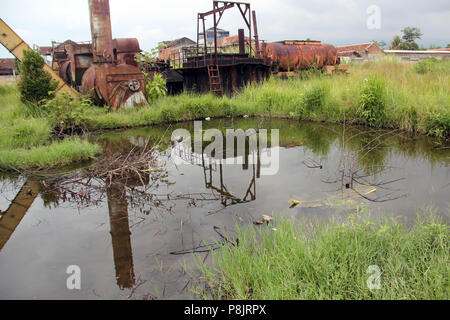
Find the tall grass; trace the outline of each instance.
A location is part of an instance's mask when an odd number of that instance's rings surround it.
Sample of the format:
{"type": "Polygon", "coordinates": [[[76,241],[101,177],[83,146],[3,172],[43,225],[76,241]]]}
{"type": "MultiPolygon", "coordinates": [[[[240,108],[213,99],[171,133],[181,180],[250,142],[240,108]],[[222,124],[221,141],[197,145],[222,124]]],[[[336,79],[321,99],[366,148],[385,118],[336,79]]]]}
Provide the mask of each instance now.
{"type": "Polygon", "coordinates": [[[18,89],[13,86],[0,86],[0,149],[9,150],[16,148],[31,148],[41,145],[48,145],[51,141],[51,132],[56,128],[77,132],[77,128],[91,130],[125,128],[144,126],[167,122],[186,121],[209,117],[240,116],[260,116],[332,122],[342,122],[368,125],[377,127],[398,128],[408,131],[431,135],[447,140],[450,133],[450,105],[449,82],[450,60],[425,62],[425,67],[408,63],[392,58],[386,58],[381,60],[352,65],[349,75],[339,75],[329,76],[318,73],[310,73],[285,80],[273,77],[261,85],[250,85],[232,97],[217,98],[211,94],[203,95],[186,93],[176,96],[170,96],[159,99],[150,106],[123,110],[113,113],[104,108],[93,107],[85,98],[80,102],[70,101],[68,97],[58,97],[44,105],[43,112],[38,108],[21,103],[18,89]]]}
{"type": "Polygon", "coordinates": [[[28,150],[24,149],[8,150],[4,150],[0,151],[0,170],[12,170],[10,169],[18,170],[45,169],[66,166],[78,162],[92,160],[102,150],[99,146],[91,144],[88,141],[77,138],[69,138],[62,141],[55,141],[48,145],[43,145],[32,148],[28,150]]]}
{"type": "Polygon", "coordinates": [[[437,218],[419,216],[417,222],[410,228],[397,222],[389,221],[375,225],[355,214],[343,223],[333,222],[327,226],[319,223],[297,226],[292,220],[282,219],[276,223],[274,229],[268,227],[257,231],[252,227],[238,229],[239,246],[231,248],[227,246],[213,253],[213,265],[207,265],[199,258],[200,268],[209,289],[199,285],[196,292],[205,299],[254,299],[258,300],[275,299],[291,300],[308,299],[450,299],[450,293],[448,265],[450,252],[449,239],[449,226],[437,218]],[[367,283],[372,273],[370,266],[377,266],[381,272],[380,289],[369,288],[367,283]]]}
{"type": "Polygon", "coordinates": [[[55,120],[50,117],[45,117],[41,111],[35,106],[23,104],[20,100],[20,94],[15,86],[6,85],[8,86],[0,86],[0,170],[11,170],[15,169],[22,170],[59,167],[68,165],[74,162],[78,162],[91,159],[100,152],[100,147],[94,145],[78,138],[61,141],[54,141],[52,134],[55,120]]]}
{"type": "Polygon", "coordinates": [[[448,139],[450,124],[450,75],[450,60],[434,62],[438,66],[423,74],[417,72],[413,64],[403,62],[394,58],[386,58],[381,60],[352,65],[349,75],[339,75],[329,76],[321,74],[306,78],[301,76],[284,80],[273,77],[261,85],[249,85],[236,95],[219,99],[211,95],[201,95],[185,93],[178,96],[169,96],[158,100],[149,107],[121,111],[117,113],[105,113],[94,112],[86,114],[86,122],[91,129],[98,129],[143,126],[157,123],[200,119],[205,117],[236,116],[248,115],[253,116],[282,117],[297,119],[336,122],[354,123],[387,128],[399,128],[406,131],[432,135],[448,139]],[[383,112],[374,112],[381,102],[383,106],[383,112]],[[368,104],[367,98],[376,97],[368,104]],[[376,84],[371,79],[376,77],[376,84]]]}

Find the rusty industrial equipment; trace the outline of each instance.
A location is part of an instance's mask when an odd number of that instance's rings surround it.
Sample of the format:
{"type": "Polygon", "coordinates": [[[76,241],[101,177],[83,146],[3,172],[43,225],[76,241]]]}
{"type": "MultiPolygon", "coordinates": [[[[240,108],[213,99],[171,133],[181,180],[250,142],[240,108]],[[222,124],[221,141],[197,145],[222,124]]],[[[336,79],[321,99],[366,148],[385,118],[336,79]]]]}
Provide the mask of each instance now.
{"type": "MultiPolygon", "coordinates": [[[[252,44],[252,13],[256,24],[256,14],[252,12],[249,3],[225,1],[213,1],[213,9],[204,13],[197,13],[197,46],[181,48],[177,54],[172,55],[164,61],[172,68],[171,75],[181,75],[181,87],[189,91],[212,92],[220,96],[224,94],[232,94],[249,83],[256,83],[268,78],[270,74],[270,65],[267,59],[258,56],[257,52],[252,44]],[[232,8],[237,8],[243,17],[249,35],[247,43],[242,28],[240,32],[240,51],[235,53],[221,52],[218,43],[218,26],[225,11],[232,8]],[[205,19],[212,16],[214,35],[214,43],[211,48],[208,45],[205,19]],[[203,44],[199,43],[202,37],[203,44]],[[248,51],[245,50],[248,43],[248,51]],[[203,34],[200,29],[203,28],[203,34]]],[[[173,76],[166,77],[168,85],[174,87],[180,80],[172,81],[173,76]]]]}
{"type": "Polygon", "coordinates": [[[89,0],[89,5],[92,43],[76,43],[69,40],[63,43],[53,43],[53,69],[57,70],[66,83],[84,94],[90,94],[96,103],[108,105],[114,110],[124,107],[130,107],[147,104],[145,93],[146,80],[140,69],[140,64],[135,61],[135,55],[141,52],[138,40],[134,38],[126,39],[112,39],[109,0],[89,0]]]}
{"type": "Polygon", "coordinates": [[[223,93],[232,94],[249,83],[258,82],[268,78],[272,74],[280,76],[290,76],[307,69],[314,67],[325,70],[329,74],[339,69],[335,67],[339,62],[336,48],[328,44],[323,44],[319,41],[287,41],[268,43],[260,40],[257,25],[256,12],[252,11],[249,3],[226,1],[213,1],[213,10],[197,14],[197,40],[196,47],[184,47],[164,61],[172,70],[166,72],[181,75],[181,80],[172,81],[172,76],[165,77],[169,86],[175,86],[175,83],[181,83],[181,88],[203,92],[210,91],[219,95],[223,93]],[[245,40],[245,29],[238,29],[239,51],[231,53],[218,45],[218,26],[225,11],[236,7],[243,17],[249,37],[245,40]],[[208,47],[205,18],[212,16],[214,35],[212,47],[208,47]]]}
{"type": "Polygon", "coordinates": [[[335,66],[338,62],[338,57],[336,48],[334,46],[327,44],[323,44],[319,41],[282,41],[284,42],[270,43],[266,44],[265,54],[270,60],[272,64],[273,73],[282,72],[296,71],[308,69],[314,66],[320,69],[326,66],[335,66]]]}
{"type": "Polygon", "coordinates": [[[140,52],[139,44],[137,39],[119,39],[113,40],[111,26],[109,0],[89,0],[89,6],[91,26],[93,63],[84,73],[81,81],[83,93],[90,93],[97,102],[108,104],[114,110],[123,107],[131,107],[146,104],[145,93],[145,77],[141,71],[138,63],[134,61],[134,55],[140,52]]]}

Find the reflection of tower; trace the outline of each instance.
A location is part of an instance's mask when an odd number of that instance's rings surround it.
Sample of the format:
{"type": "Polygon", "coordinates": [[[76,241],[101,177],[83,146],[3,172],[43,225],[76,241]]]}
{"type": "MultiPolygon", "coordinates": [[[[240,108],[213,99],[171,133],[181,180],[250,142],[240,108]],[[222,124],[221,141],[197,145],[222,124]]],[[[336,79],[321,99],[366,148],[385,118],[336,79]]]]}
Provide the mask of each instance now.
{"type": "Polygon", "coordinates": [[[133,287],[135,282],[134,268],[130,235],[131,235],[128,216],[128,204],[125,198],[125,184],[113,184],[107,188],[108,205],[109,209],[111,234],[116,274],[117,284],[121,289],[133,287]]]}
{"type": "Polygon", "coordinates": [[[259,140],[257,140],[256,150],[251,151],[248,144],[245,145],[244,154],[240,155],[237,149],[234,150],[234,155],[243,157],[242,169],[245,171],[249,169],[249,160],[250,151],[253,157],[252,166],[252,178],[245,195],[241,198],[230,193],[227,188],[224,181],[223,163],[222,162],[218,164],[219,169],[218,170],[220,186],[215,186],[213,180],[213,161],[210,159],[205,159],[205,155],[202,153],[202,165],[204,172],[205,187],[217,191],[221,196],[221,203],[226,207],[230,205],[234,205],[240,203],[248,203],[256,200],[256,179],[260,179],[261,165],[261,152],[259,142],[259,140]],[[254,160],[256,155],[256,161],[254,160]]]}
{"type": "Polygon", "coordinates": [[[0,252],[4,246],[7,242],[33,203],[38,194],[39,188],[39,183],[34,180],[28,180],[21,189],[16,196],[9,207],[5,212],[0,214],[0,252]]]}

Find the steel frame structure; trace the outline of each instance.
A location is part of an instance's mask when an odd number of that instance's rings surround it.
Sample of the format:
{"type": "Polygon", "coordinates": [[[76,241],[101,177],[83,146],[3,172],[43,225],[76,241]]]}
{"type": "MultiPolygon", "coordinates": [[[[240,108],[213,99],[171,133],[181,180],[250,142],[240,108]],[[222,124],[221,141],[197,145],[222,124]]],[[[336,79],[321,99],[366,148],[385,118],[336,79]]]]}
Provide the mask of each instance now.
{"type": "Polygon", "coordinates": [[[205,23],[205,18],[213,14],[214,30],[214,46],[215,64],[218,65],[218,53],[217,32],[217,28],[223,15],[226,10],[234,7],[238,8],[248,28],[249,34],[249,50],[250,56],[252,49],[252,13],[250,3],[239,2],[225,1],[213,1],[213,10],[203,13],[198,13],[197,26],[197,52],[199,52],[200,30],[200,23],[202,24],[204,41],[204,50],[206,55],[208,51],[207,42],[206,28],[205,23]]]}

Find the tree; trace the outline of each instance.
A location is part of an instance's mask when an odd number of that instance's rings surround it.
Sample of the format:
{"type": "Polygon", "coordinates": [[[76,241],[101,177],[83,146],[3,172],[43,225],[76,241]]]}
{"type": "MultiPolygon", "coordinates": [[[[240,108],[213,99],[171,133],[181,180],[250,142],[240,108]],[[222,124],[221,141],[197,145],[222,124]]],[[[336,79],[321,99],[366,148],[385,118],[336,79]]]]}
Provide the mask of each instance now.
{"type": "Polygon", "coordinates": [[[400,36],[396,35],[396,37],[395,35],[392,41],[391,40],[390,50],[396,50],[400,49],[401,41],[402,43],[400,36]]]}
{"type": "Polygon", "coordinates": [[[15,58],[14,67],[16,76],[17,75],[21,74],[20,73],[20,65],[21,63],[19,59],[15,58]]]}
{"type": "Polygon", "coordinates": [[[384,49],[386,46],[387,45],[386,42],[382,41],[371,40],[373,41],[371,42],[373,42],[379,46],[380,48],[384,49]]]}
{"type": "Polygon", "coordinates": [[[450,48],[450,44],[447,44],[447,48],[450,48]]]}
{"type": "Polygon", "coordinates": [[[416,39],[421,39],[421,37],[423,34],[419,28],[415,27],[407,27],[400,31],[403,33],[402,39],[406,42],[411,43],[415,42],[416,39]]]}
{"type": "Polygon", "coordinates": [[[399,49],[402,50],[418,50],[419,48],[418,44],[415,42],[401,42],[399,46],[399,49]]]}
{"type": "Polygon", "coordinates": [[[400,39],[400,36],[396,35],[391,42],[390,50],[417,50],[419,49],[419,45],[415,42],[416,39],[420,39],[423,34],[421,32],[419,28],[415,27],[407,27],[402,30],[403,35],[400,39]]]}
{"type": "Polygon", "coordinates": [[[37,103],[44,99],[53,98],[54,96],[54,92],[58,85],[56,81],[52,80],[51,74],[44,70],[43,67],[45,63],[44,59],[40,56],[38,52],[26,50],[24,49],[22,62],[20,65],[20,73],[22,77],[18,84],[19,89],[21,93],[21,100],[24,102],[28,102],[37,103]]]}

